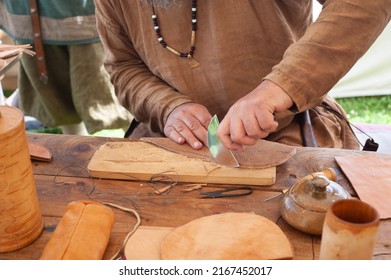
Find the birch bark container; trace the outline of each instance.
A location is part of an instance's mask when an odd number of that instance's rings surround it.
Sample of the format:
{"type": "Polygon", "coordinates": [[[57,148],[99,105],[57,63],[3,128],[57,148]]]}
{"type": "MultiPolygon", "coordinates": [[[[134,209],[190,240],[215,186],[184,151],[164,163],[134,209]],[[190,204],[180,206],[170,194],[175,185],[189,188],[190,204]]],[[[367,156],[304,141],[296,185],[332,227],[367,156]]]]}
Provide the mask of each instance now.
{"type": "Polygon", "coordinates": [[[372,259],[374,247],[376,243],[378,229],[380,222],[379,215],[376,209],[367,203],[357,199],[350,199],[348,200],[340,200],[333,203],[328,210],[326,216],[323,228],[320,252],[320,259],[327,260],[368,260],[372,259]]]}
{"type": "Polygon", "coordinates": [[[0,252],[7,252],[16,250],[25,247],[34,241],[40,234],[43,228],[43,221],[39,206],[36,189],[25,131],[24,116],[22,112],[17,108],[5,106],[0,106],[0,252]]]}

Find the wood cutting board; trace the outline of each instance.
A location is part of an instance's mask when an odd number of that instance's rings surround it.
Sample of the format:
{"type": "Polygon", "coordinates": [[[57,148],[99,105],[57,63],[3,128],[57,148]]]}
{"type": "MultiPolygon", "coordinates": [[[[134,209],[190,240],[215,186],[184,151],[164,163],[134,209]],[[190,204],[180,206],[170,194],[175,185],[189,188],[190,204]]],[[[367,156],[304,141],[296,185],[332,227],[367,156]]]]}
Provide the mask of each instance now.
{"type": "Polygon", "coordinates": [[[153,175],[162,174],[171,177],[179,182],[207,183],[245,185],[265,186],[274,184],[276,177],[276,166],[259,169],[232,168],[223,166],[213,162],[209,162],[199,158],[190,157],[172,152],[152,144],[138,141],[136,142],[131,141],[129,142],[113,142],[104,144],[95,152],[88,165],[88,169],[92,177],[101,178],[114,179],[137,180],[150,180],[153,175]]]}
{"type": "Polygon", "coordinates": [[[161,227],[139,227],[135,233],[130,237],[125,247],[125,253],[126,259],[131,260],[188,259],[191,260],[207,259],[216,260],[229,259],[233,260],[238,259],[244,260],[249,259],[259,260],[264,259],[294,259],[294,253],[290,242],[283,232],[276,224],[264,217],[251,213],[223,213],[204,217],[197,219],[177,228],[161,227]]]}

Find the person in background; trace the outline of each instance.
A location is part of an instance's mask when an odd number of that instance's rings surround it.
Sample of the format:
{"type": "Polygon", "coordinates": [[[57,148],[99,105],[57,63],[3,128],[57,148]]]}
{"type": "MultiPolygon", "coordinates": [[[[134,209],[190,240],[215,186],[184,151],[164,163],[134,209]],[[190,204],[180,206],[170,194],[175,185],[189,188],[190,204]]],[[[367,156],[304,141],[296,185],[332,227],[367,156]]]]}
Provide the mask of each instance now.
{"type": "Polygon", "coordinates": [[[314,136],[313,146],[353,149],[359,149],[359,144],[347,121],[346,113],[327,93],[349,70],[369,48],[390,20],[391,12],[391,0],[368,1],[364,0],[330,0],[318,1],[324,6],[316,22],[312,21],[312,0],[293,0],[270,1],[248,0],[238,1],[228,0],[95,0],[98,31],[106,53],[104,63],[110,75],[120,101],[136,118],[128,133],[132,138],[156,133],[166,136],[177,143],[187,143],[197,150],[207,143],[207,127],[212,115],[217,114],[221,122],[217,135],[228,149],[243,150],[244,146],[255,144],[260,138],[296,146],[306,146],[307,136],[314,136]],[[304,128],[308,127],[313,131],[308,134],[304,128]]]}
{"type": "Polygon", "coordinates": [[[19,107],[26,114],[35,118],[48,127],[55,127],[59,126],[64,134],[71,134],[88,135],[103,129],[124,129],[128,127],[133,117],[118,101],[114,93],[114,88],[102,63],[103,59],[103,49],[96,30],[95,7],[92,0],[0,0],[0,26],[18,45],[25,44],[32,44],[36,53],[35,57],[25,56],[21,57],[18,79],[19,107]]]}

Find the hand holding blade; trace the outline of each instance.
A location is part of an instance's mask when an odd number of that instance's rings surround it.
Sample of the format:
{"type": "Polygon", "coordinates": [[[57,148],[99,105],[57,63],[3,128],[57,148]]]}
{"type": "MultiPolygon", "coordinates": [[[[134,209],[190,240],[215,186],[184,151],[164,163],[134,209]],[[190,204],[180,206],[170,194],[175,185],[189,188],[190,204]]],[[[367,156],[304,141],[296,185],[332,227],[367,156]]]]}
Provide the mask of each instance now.
{"type": "Polygon", "coordinates": [[[231,151],[224,147],[224,146],[219,139],[216,134],[217,131],[219,126],[219,122],[217,117],[218,116],[214,115],[209,124],[208,129],[208,146],[209,150],[218,163],[230,167],[239,167],[239,164],[231,151]]]}

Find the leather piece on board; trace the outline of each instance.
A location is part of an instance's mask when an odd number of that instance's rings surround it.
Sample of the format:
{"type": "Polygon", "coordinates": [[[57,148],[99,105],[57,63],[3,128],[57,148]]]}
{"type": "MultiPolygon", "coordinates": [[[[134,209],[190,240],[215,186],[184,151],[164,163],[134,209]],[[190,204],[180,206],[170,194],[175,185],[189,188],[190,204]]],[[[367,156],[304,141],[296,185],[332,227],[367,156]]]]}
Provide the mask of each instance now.
{"type": "Polygon", "coordinates": [[[31,142],[28,142],[29,151],[31,159],[43,161],[51,161],[52,157],[52,155],[51,151],[44,146],[40,144],[31,142]]]}
{"type": "Polygon", "coordinates": [[[294,259],[293,249],[288,239],[281,229],[274,223],[265,217],[251,213],[223,213],[204,217],[194,220],[182,226],[175,229],[166,236],[163,241],[160,248],[160,253],[161,259],[192,260],[263,260],[290,259],[294,259]]]}
{"type": "MultiPolygon", "coordinates": [[[[246,147],[244,152],[240,152],[232,151],[237,160],[241,168],[266,168],[280,165],[290,158],[296,153],[296,149],[294,147],[282,144],[259,139],[255,145],[246,147]]],[[[194,150],[190,145],[186,144],[179,145],[168,138],[152,137],[150,138],[141,138],[142,141],[148,142],[173,152],[190,157],[202,159],[209,162],[213,162],[217,163],[211,154],[208,148],[204,146],[199,150],[194,150]]]]}
{"type": "Polygon", "coordinates": [[[391,159],[369,156],[339,156],[335,158],[338,164],[348,178],[360,199],[376,208],[379,213],[381,219],[391,218],[391,204],[389,200],[391,197],[391,159]]]}

